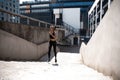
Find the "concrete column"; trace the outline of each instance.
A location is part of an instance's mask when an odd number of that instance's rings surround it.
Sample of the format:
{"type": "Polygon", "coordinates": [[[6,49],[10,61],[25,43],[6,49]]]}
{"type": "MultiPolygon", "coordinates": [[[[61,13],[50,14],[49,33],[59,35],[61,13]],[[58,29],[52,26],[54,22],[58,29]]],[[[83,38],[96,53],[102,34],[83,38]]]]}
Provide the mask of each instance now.
{"type": "Polygon", "coordinates": [[[45,27],[47,28],[47,23],[45,23],[45,27]]]}
{"type": "Polygon", "coordinates": [[[27,17],[27,24],[29,24],[29,19],[27,17]]]}
{"type": "Polygon", "coordinates": [[[60,16],[59,13],[60,15],[60,9],[54,9],[55,21],[55,25],[57,25],[57,18],[61,17],[60,16]]]}
{"type": "Polygon", "coordinates": [[[41,26],[40,23],[41,22],[38,22],[38,26],[41,26]]]}
{"type": "Polygon", "coordinates": [[[71,42],[72,45],[75,45],[73,44],[74,38],[74,37],[72,37],[71,42]]]}
{"type": "Polygon", "coordinates": [[[11,15],[7,14],[8,18],[7,21],[10,22],[10,16],[11,15]]]}
{"type": "Polygon", "coordinates": [[[55,16],[55,26],[57,23],[57,18],[55,16]]]}
{"type": "MultiPolygon", "coordinates": [[[[12,22],[15,22],[15,16],[12,16],[12,22]]],[[[6,14],[7,16],[6,20],[8,20],[7,17],[8,19],[8,14],[6,14]]]]}
{"type": "Polygon", "coordinates": [[[59,14],[55,14],[55,25],[57,25],[57,19],[61,16],[59,14]]]}

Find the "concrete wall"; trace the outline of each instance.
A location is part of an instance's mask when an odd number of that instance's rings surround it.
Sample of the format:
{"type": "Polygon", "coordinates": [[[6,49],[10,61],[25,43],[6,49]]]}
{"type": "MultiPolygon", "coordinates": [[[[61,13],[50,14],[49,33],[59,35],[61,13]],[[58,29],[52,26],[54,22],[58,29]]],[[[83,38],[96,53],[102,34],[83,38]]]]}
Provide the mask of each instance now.
{"type": "Polygon", "coordinates": [[[9,59],[12,60],[35,60],[39,59],[42,55],[46,54],[48,50],[48,42],[44,43],[40,45],[37,45],[27,41],[14,35],[4,31],[0,30],[0,59],[9,60],[9,59]]]}
{"type": "Polygon", "coordinates": [[[80,43],[80,36],[78,35],[72,35],[67,38],[70,40],[71,45],[75,45],[74,43],[74,39],[75,37],[79,40],[76,42],[78,46],[80,43]]]}
{"type": "Polygon", "coordinates": [[[82,45],[80,51],[80,52],[82,56],[83,63],[101,72],[105,74],[113,77],[114,79],[115,80],[120,80],[120,0],[114,0],[106,14],[98,27],[90,40],[87,45],[83,44],[82,45]]]}
{"type": "MultiPolygon", "coordinates": [[[[20,37],[33,43],[38,44],[38,45],[42,43],[50,41],[49,40],[49,33],[48,35],[49,28],[45,28],[34,26],[19,24],[7,22],[4,22],[0,21],[0,29],[1,29],[8,32],[20,37]]],[[[59,41],[62,40],[62,39],[65,34],[64,35],[64,30],[57,29],[56,32],[59,34],[57,36],[59,41]]]]}
{"type": "MultiPolygon", "coordinates": [[[[42,56],[48,52],[48,48],[49,34],[48,35],[49,28],[43,28],[32,26],[20,24],[11,23],[7,22],[0,22],[0,59],[5,59],[10,60],[8,59],[15,60],[34,60],[38,59],[42,56]]],[[[62,39],[65,34],[64,35],[64,30],[58,29],[56,30],[58,41],[62,40],[62,39]]]]}
{"type": "Polygon", "coordinates": [[[12,23],[6,22],[4,22],[0,21],[0,29],[1,29],[8,32],[18,36],[22,38],[27,40],[36,44],[40,44],[44,42],[47,42],[49,39],[48,30],[50,29],[46,28],[42,28],[34,26],[19,24],[12,23]]]}
{"type": "Polygon", "coordinates": [[[56,32],[57,40],[58,41],[62,41],[65,36],[65,30],[57,28],[59,29],[56,30],[57,34],[56,32]]]}

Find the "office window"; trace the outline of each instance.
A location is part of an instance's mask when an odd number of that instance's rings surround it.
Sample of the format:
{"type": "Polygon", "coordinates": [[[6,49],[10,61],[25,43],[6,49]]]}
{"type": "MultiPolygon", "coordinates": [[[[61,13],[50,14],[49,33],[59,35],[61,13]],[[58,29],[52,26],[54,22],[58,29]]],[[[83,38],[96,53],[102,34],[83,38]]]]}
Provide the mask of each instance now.
{"type": "Polygon", "coordinates": [[[1,9],[2,8],[5,6],[1,5],[1,9]]]}
{"type": "Polygon", "coordinates": [[[15,5],[12,6],[15,8],[15,5]]]}
{"type": "Polygon", "coordinates": [[[13,11],[15,14],[15,9],[13,11]]]}
{"type": "Polygon", "coordinates": [[[8,10],[8,7],[6,7],[6,10],[8,10]]]}
{"type": "Polygon", "coordinates": [[[15,3],[15,0],[12,2],[15,3]]]}
{"type": "Polygon", "coordinates": [[[6,4],[7,5],[8,5],[7,1],[6,4]]]}
{"type": "Polygon", "coordinates": [[[10,6],[13,6],[11,5],[13,4],[9,3],[10,6]]]}
{"type": "Polygon", "coordinates": [[[12,11],[12,8],[10,8],[10,11],[12,11]]]}
{"type": "Polygon", "coordinates": [[[2,17],[4,14],[2,11],[1,13],[2,17]]]}
{"type": "Polygon", "coordinates": [[[4,17],[2,17],[1,20],[4,21],[4,17]]]}

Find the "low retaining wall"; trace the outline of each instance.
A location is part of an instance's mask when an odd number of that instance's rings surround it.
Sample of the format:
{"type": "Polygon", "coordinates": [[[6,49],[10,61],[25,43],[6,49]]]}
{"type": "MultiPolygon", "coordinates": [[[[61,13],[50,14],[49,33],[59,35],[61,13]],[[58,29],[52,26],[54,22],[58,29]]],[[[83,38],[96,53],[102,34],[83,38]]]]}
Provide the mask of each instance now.
{"type": "Polygon", "coordinates": [[[48,42],[44,43],[40,44],[42,45],[37,45],[28,41],[25,40],[14,35],[4,31],[0,30],[0,59],[9,60],[36,60],[40,58],[40,57],[48,52],[48,42]]]}
{"type": "MultiPolygon", "coordinates": [[[[48,35],[49,28],[40,27],[27,25],[15,23],[6,22],[0,21],[0,29],[15,35],[26,40],[36,44],[38,45],[42,43],[50,41],[49,40],[49,33],[48,35]]],[[[60,29],[56,29],[56,30],[58,41],[62,40],[62,38],[63,38],[65,34],[63,33],[65,33],[64,30],[60,29]]]]}
{"type": "Polygon", "coordinates": [[[48,35],[49,28],[45,28],[34,26],[27,25],[15,23],[6,22],[0,21],[0,29],[4,30],[5,31],[20,37],[31,42],[36,44],[40,44],[44,42],[47,42],[49,39],[49,33],[48,35]]]}

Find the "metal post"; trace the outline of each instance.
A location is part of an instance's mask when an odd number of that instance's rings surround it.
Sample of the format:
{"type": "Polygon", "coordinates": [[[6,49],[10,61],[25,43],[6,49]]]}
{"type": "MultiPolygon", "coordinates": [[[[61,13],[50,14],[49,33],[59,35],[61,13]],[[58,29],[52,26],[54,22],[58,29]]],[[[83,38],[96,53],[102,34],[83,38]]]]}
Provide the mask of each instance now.
{"type": "Polygon", "coordinates": [[[98,12],[97,11],[98,5],[96,5],[96,10],[95,8],[96,13],[95,17],[96,15],[95,24],[95,31],[97,27],[97,21],[98,13],[97,15],[98,12]]]}
{"type": "Polygon", "coordinates": [[[55,14],[55,25],[57,25],[57,18],[55,14]]]}
{"type": "Polygon", "coordinates": [[[94,11],[93,9],[92,16],[93,14],[92,21],[92,33],[93,35],[94,25],[94,11]]]}
{"type": "Polygon", "coordinates": [[[91,21],[90,24],[90,38],[91,36],[91,32],[92,34],[91,29],[91,21]]]}
{"type": "Polygon", "coordinates": [[[56,24],[56,16],[55,18],[55,26],[56,24]]]}
{"type": "MultiPolygon", "coordinates": [[[[90,16],[90,18],[89,18],[89,23],[90,25],[89,25],[89,29],[90,29],[90,37],[91,37],[91,33],[93,33],[91,32],[92,29],[91,28],[93,27],[91,26],[91,20],[92,20],[92,17],[90,16]]],[[[91,15],[91,14],[90,14],[91,15]]]]}
{"type": "MultiPolygon", "coordinates": [[[[88,30],[90,30],[90,25],[89,24],[90,22],[89,17],[89,13],[88,15],[88,30]]],[[[89,31],[87,35],[88,37],[89,35],[89,31]]]]}
{"type": "Polygon", "coordinates": [[[108,10],[110,8],[111,0],[108,0],[108,10]]]}
{"type": "Polygon", "coordinates": [[[103,14],[102,9],[103,11],[102,6],[102,1],[104,0],[100,0],[100,22],[102,18],[102,12],[103,14]]]}

